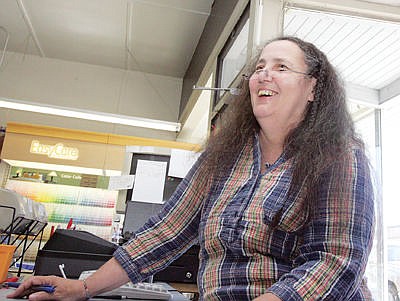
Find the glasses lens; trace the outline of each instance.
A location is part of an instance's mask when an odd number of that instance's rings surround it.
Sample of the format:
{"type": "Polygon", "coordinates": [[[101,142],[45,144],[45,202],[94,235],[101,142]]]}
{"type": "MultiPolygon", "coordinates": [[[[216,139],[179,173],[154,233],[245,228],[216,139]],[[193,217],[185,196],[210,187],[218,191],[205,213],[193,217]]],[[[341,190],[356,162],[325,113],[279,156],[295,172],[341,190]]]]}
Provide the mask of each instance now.
{"type": "Polygon", "coordinates": [[[261,77],[262,75],[267,76],[272,74],[272,72],[267,69],[258,69],[254,71],[251,76],[252,77],[257,79],[261,77]]]}

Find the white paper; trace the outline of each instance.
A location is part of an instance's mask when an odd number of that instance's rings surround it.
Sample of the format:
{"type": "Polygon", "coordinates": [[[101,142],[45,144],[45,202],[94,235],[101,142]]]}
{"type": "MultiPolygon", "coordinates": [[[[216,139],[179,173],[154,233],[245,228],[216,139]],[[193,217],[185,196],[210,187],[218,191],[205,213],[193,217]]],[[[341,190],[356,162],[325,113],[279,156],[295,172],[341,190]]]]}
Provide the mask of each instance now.
{"type": "Polygon", "coordinates": [[[133,189],[132,198],[133,201],[138,201],[156,203],[163,203],[163,194],[166,174],[167,162],[163,162],[147,160],[138,160],[137,165],[135,177],[135,181],[133,189]]]}
{"type": "Polygon", "coordinates": [[[196,161],[200,155],[200,153],[198,152],[194,152],[185,150],[177,149],[171,149],[170,163],[168,172],[168,176],[182,178],[184,178],[192,166],[196,161]]]}
{"type": "Polygon", "coordinates": [[[108,189],[111,190],[118,190],[131,189],[133,186],[135,175],[124,175],[120,176],[110,176],[109,178],[109,182],[108,189]]]}

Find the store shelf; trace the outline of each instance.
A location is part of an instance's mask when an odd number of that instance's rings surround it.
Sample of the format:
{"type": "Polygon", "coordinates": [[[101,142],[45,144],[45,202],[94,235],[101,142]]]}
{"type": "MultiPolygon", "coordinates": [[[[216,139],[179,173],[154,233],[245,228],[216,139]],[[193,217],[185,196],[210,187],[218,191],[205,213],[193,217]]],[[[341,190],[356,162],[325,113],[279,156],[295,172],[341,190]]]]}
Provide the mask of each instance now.
{"type": "MultiPolygon", "coordinates": [[[[40,221],[22,217],[17,215],[14,208],[11,221],[9,225],[3,229],[0,233],[0,244],[14,245],[16,248],[12,265],[18,263],[18,268],[13,271],[17,273],[19,277],[22,272],[22,270],[24,263],[24,259],[27,259],[28,250],[32,250],[31,246],[36,242],[37,249],[32,252],[36,253],[39,249],[43,238],[43,232],[48,222],[42,222],[40,221]]],[[[10,207],[8,206],[0,205],[0,211],[3,210],[10,212],[10,207]]]]}
{"type": "Polygon", "coordinates": [[[47,240],[50,234],[51,225],[55,228],[66,228],[67,223],[72,219],[74,226],[78,229],[88,231],[105,239],[111,240],[112,230],[112,223],[115,212],[115,209],[118,192],[98,188],[82,187],[63,185],[24,181],[13,179],[9,179],[6,184],[6,188],[11,189],[35,201],[42,203],[46,210],[49,224],[44,232],[44,238],[47,240]]]}

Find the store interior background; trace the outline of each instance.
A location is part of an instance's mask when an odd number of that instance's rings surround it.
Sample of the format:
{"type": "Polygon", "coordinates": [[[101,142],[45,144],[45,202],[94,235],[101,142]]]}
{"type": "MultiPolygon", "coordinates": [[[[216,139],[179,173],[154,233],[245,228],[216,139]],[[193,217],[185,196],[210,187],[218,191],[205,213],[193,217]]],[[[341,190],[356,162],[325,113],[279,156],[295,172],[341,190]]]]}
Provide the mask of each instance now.
{"type": "MultiPolygon", "coordinates": [[[[326,52],[345,80],[350,107],[359,132],[367,142],[378,185],[376,238],[369,266],[369,281],[378,300],[391,300],[391,284],[400,289],[400,226],[396,214],[400,208],[397,203],[396,172],[400,167],[396,155],[399,145],[397,140],[400,116],[400,1],[339,1],[295,0],[290,2],[273,0],[118,0],[55,1],[51,0],[1,0],[0,7],[0,125],[5,129],[8,123],[21,123],[129,137],[137,137],[197,145],[204,143],[229,99],[228,93],[221,94],[203,90],[193,90],[193,86],[232,86],[239,80],[243,63],[251,57],[256,47],[269,38],[282,33],[296,35],[314,43],[326,52]],[[39,113],[5,106],[2,102],[66,109],[123,117],[136,117],[181,124],[181,129],[176,132],[39,113]]],[[[131,156],[127,152],[121,174],[128,174],[131,164],[131,156]]],[[[3,185],[8,175],[3,160],[0,166],[3,185]]],[[[119,191],[117,198],[123,211],[126,193],[119,191]]]]}

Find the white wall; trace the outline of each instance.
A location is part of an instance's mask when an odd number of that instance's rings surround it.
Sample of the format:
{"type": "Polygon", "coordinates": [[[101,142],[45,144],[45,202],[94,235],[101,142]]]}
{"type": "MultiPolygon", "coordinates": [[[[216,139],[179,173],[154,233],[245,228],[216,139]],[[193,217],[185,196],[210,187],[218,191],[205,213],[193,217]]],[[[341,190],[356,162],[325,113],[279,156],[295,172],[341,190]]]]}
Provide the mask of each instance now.
{"type": "MultiPolygon", "coordinates": [[[[66,61],[8,52],[3,65],[0,70],[0,98],[6,98],[24,101],[110,113],[176,122],[178,120],[179,106],[182,84],[182,79],[177,78],[124,70],[66,61]]],[[[77,129],[164,139],[175,139],[176,134],[169,132],[105,124],[98,122],[78,120],[74,118],[65,118],[41,114],[22,112],[0,108],[0,125],[4,125],[10,121],[30,123],[64,127],[77,129]]]]}
{"type": "MultiPolygon", "coordinates": [[[[212,108],[212,93],[208,90],[202,90],[200,95],[190,114],[180,132],[177,138],[177,141],[193,143],[203,145],[206,141],[208,137],[210,125],[210,116],[212,108]]],[[[211,87],[213,80],[213,75],[212,74],[206,84],[206,87],[211,87]]]]}

